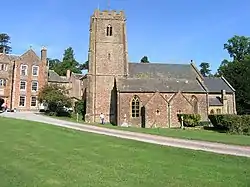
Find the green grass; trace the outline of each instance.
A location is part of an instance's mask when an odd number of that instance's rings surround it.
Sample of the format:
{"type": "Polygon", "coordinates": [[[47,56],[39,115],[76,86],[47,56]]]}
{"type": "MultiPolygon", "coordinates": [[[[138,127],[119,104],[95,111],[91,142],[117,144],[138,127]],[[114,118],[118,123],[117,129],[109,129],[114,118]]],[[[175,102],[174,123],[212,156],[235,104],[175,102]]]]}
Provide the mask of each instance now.
{"type": "Polygon", "coordinates": [[[79,186],[94,187],[137,187],[190,186],[205,187],[210,186],[231,187],[250,186],[250,159],[243,157],[239,157],[220,155],[198,151],[166,147],[111,137],[81,132],[43,124],[27,121],[9,119],[0,117],[0,175],[1,187],[29,187],[33,186],[42,187],[75,187],[79,186]]]}
{"type": "MultiPolygon", "coordinates": [[[[200,140],[214,142],[224,143],[228,144],[239,145],[250,146],[250,136],[240,135],[235,135],[224,133],[216,132],[218,131],[199,129],[188,129],[184,130],[180,129],[158,128],[152,128],[148,129],[132,127],[127,128],[125,127],[114,126],[110,124],[100,125],[102,124],[91,124],[89,125],[94,125],[109,128],[128,131],[145,133],[150,134],[169,137],[179,138],[183,139],[200,140]]],[[[72,118],[62,117],[55,117],[58,119],[71,121],[76,122],[76,118],[74,115],[72,118]]],[[[87,124],[80,120],[79,123],[82,123],[87,124]]]]}

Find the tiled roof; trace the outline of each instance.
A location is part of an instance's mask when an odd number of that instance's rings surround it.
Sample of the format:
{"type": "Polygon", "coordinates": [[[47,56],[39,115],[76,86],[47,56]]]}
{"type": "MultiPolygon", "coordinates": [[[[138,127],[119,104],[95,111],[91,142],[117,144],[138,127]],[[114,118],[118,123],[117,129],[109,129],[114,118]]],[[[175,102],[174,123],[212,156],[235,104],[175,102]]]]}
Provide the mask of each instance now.
{"type": "Polygon", "coordinates": [[[204,83],[208,89],[209,92],[212,93],[219,93],[222,91],[220,90],[224,90],[228,93],[232,93],[235,91],[227,84],[227,80],[226,82],[225,78],[221,77],[204,77],[204,83]]]}
{"type": "Polygon", "coordinates": [[[188,80],[194,80],[197,76],[197,74],[191,64],[169,64],[151,63],[129,63],[129,77],[132,78],[157,78],[172,79],[176,79],[181,80],[179,79],[188,80]]]}
{"type": "Polygon", "coordinates": [[[200,92],[204,93],[205,91],[202,87],[197,80],[187,81],[179,80],[151,79],[153,78],[147,79],[142,79],[129,78],[125,79],[118,79],[117,82],[117,89],[121,92],[150,92],[154,91],[165,92],[176,92],[180,91],[187,92],[200,92]]]}
{"type": "Polygon", "coordinates": [[[206,92],[197,79],[198,76],[191,64],[171,64],[141,63],[129,63],[129,75],[127,79],[121,79],[117,81],[118,90],[121,92],[149,92],[153,91],[168,92],[176,92],[180,91],[187,92],[206,92]]]}
{"type": "Polygon", "coordinates": [[[0,53],[0,61],[6,62],[7,61],[12,61],[19,58],[19,56],[18,55],[14,55],[8,54],[0,53]]]}
{"type": "Polygon", "coordinates": [[[218,97],[212,97],[214,98],[209,98],[209,106],[223,106],[223,105],[220,98],[218,97]]]}
{"type": "Polygon", "coordinates": [[[49,79],[48,77],[49,82],[56,82],[61,83],[59,82],[64,83],[70,82],[66,79],[66,77],[59,76],[54,70],[49,70],[49,79]]]}

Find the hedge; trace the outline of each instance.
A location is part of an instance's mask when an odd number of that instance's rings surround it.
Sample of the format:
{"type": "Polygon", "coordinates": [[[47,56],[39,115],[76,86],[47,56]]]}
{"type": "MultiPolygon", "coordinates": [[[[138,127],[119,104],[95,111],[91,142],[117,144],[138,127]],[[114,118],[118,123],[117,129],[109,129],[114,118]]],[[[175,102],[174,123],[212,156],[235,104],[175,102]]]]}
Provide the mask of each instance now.
{"type": "Polygon", "coordinates": [[[208,116],[211,122],[216,129],[220,130],[224,130],[227,132],[234,134],[241,134],[250,135],[250,115],[243,115],[229,114],[226,114],[222,115],[210,115],[208,116]]]}
{"type": "Polygon", "coordinates": [[[178,117],[179,122],[181,122],[181,116],[183,116],[183,122],[184,126],[191,127],[198,126],[201,119],[201,116],[198,114],[179,114],[177,115],[178,117]]]}

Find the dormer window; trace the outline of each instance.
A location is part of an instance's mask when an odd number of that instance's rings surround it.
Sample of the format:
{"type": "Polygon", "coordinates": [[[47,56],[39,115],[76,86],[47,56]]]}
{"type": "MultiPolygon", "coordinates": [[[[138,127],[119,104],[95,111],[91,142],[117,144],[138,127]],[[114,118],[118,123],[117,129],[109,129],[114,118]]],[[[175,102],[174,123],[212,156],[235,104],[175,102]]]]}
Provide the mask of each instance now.
{"type": "Polygon", "coordinates": [[[107,27],[107,34],[106,32],[107,36],[112,36],[112,27],[113,26],[109,25],[107,27]]]}

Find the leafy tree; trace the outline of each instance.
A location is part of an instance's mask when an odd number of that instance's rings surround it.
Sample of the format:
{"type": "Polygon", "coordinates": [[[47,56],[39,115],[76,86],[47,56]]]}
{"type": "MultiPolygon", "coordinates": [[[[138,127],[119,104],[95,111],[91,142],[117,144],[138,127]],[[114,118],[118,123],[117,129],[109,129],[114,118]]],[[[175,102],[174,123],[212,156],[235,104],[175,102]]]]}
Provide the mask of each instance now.
{"type": "Polygon", "coordinates": [[[235,36],[229,39],[225,45],[224,43],[224,49],[226,49],[231,57],[235,60],[239,61],[243,60],[245,56],[250,54],[250,37],[240,36],[236,36],[235,34],[235,36]]]}
{"type": "Polygon", "coordinates": [[[237,61],[228,62],[220,67],[218,71],[220,75],[223,75],[236,90],[236,102],[237,112],[240,114],[245,114],[250,107],[250,92],[249,94],[250,86],[250,56],[246,56],[241,62],[237,61]]]}
{"type": "Polygon", "coordinates": [[[72,103],[71,99],[70,98],[67,94],[68,94],[68,92],[64,87],[56,85],[52,84],[54,85],[47,85],[42,88],[38,95],[38,100],[41,104],[42,103],[44,102],[48,104],[48,108],[50,112],[54,113],[56,115],[60,115],[58,114],[63,113],[64,109],[62,108],[67,107],[71,107],[72,103]]]}
{"type": "Polygon", "coordinates": [[[203,62],[199,65],[201,69],[200,68],[200,72],[204,77],[211,76],[210,64],[206,62],[203,62]]]}
{"type": "Polygon", "coordinates": [[[74,52],[72,48],[73,47],[70,47],[66,49],[64,53],[63,58],[60,69],[61,73],[60,74],[65,76],[68,69],[69,70],[72,72],[77,73],[81,73],[80,64],[76,61],[74,56],[74,52]]]}
{"type": "Polygon", "coordinates": [[[236,105],[238,114],[243,114],[247,113],[250,108],[250,96],[249,92],[250,88],[250,39],[249,37],[241,36],[235,36],[228,40],[229,41],[225,44],[224,45],[224,49],[228,50],[229,55],[234,59],[232,61],[224,60],[222,62],[216,74],[217,76],[221,76],[223,75],[236,90],[236,105]]]}
{"type": "Polygon", "coordinates": [[[61,61],[57,59],[52,59],[48,58],[47,60],[49,65],[49,69],[51,70],[55,70],[53,71],[57,72],[60,65],[61,61]]]}
{"type": "Polygon", "coordinates": [[[145,56],[141,59],[141,63],[149,63],[148,57],[146,56],[145,56]]]}
{"type": "Polygon", "coordinates": [[[9,35],[5,33],[0,33],[0,53],[4,53],[5,52],[7,54],[11,53],[12,49],[10,45],[10,39],[11,39],[9,35]]]}

